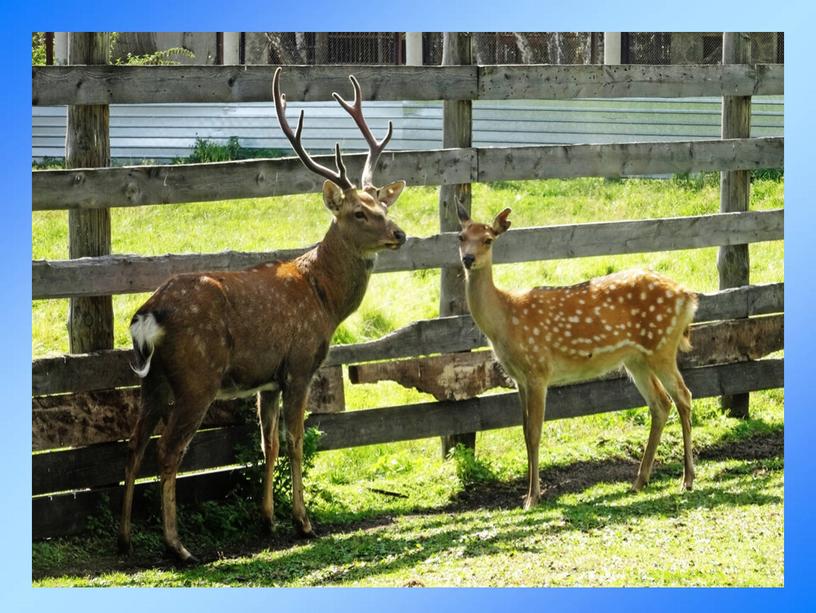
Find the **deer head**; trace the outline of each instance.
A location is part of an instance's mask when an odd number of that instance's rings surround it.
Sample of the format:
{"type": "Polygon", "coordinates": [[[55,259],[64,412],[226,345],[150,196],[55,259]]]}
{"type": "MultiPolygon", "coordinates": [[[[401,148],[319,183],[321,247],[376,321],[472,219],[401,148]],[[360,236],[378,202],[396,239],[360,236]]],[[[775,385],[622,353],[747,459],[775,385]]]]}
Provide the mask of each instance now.
{"type": "Polygon", "coordinates": [[[507,208],[498,214],[491,225],[483,224],[472,221],[466,210],[461,205],[456,208],[462,230],[458,236],[460,257],[463,265],[467,271],[479,269],[492,264],[492,249],[493,241],[510,227],[511,223],[508,219],[511,209],[507,208]]]}
{"type": "Polygon", "coordinates": [[[361,175],[361,187],[357,188],[347,175],[346,167],[343,162],[339,143],[335,143],[335,156],[336,172],[318,163],[305,151],[301,141],[304,115],[301,110],[296,130],[292,130],[285,116],[286,99],[280,90],[280,74],[282,69],[278,67],[273,76],[273,92],[277,114],[281,127],[299,158],[307,168],[326,179],[322,190],[324,203],[333,215],[337,231],[344,240],[358,251],[365,254],[375,252],[385,248],[397,249],[406,241],[406,235],[387,215],[389,207],[397,200],[405,186],[405,181],[397,181],[380,188],[373,184],[373,172],[381,154],[393,134],[393,126],[390,120],[386,136],[379,142],[373,135],[364,118],[362,111],[362,96],[359,83],[353,75],[349,77],[354,89],[355,99],[350,105],[337,93],[332,94],[342,108],[348,112],[359,128],[369,147],[369,152],[361,175]]]}

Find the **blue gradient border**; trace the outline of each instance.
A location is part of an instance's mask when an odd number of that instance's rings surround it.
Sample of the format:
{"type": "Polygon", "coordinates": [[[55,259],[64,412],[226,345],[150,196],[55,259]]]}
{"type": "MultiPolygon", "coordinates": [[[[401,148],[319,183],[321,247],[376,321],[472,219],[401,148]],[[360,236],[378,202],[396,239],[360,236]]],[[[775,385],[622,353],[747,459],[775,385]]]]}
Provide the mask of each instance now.
{"type": "Polygon", "coordinates": [[[0,452],[6,472],[3,490],[3,552],[0,563],[5,610],[128,611],[179,606],[196,611],[223,610],[227,607],[344,611],[387,609],[391,611],[438,610],[511,611],[520,605],[537,609],[617,612],[657,608],[661,611],[738,610],[742,612],[809,609],[814,545],[811,499],[814,467],[811,443],[816,419],[808,401],[808,349],[814,346],[812,264],[816,231],[813,196],[807,181],[812,176],[814,83],[811,77],[813,2],[716,2],[695,0],[664,4],[654,1],[550,3],[539,0],[443,2],[439,0],[343,3],[325,0],[280,3],[251,0],[240,2],[146,0],[130,5],[107,2],[43,1],[30,5],[5,3],[17,12],[4,11],[2,49],[4,88],[0,102],[7,144],[0,151],[6,196],[1,210],[7,239],[0,241],[8,296],[0,302],[5,340],[0,360],[7,400],[0,452]],[[93,590],[31,588],[29,421],[31,311],[29,307],[31,280],[29,37],[31,31],[82,30],[183,31],[255,30],[298,31],[332,30],[469,31],[586,31],[690,31],[699,30],[786,31],[786,99],[787,281],[786,406],[785,589],[441,589],[435,590],[321,589],[93,590]]]}

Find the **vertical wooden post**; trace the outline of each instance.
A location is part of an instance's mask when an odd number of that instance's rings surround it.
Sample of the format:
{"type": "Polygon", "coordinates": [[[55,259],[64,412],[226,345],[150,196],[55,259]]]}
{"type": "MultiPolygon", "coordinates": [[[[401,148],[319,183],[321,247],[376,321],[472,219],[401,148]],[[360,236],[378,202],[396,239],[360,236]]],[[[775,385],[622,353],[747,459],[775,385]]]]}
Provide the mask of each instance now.
{"type": "Polygon", "coordinates": [[[603,63],[607,65],[616,65],[621,64],[621,32],[604,32],[604,52],[603,63]]]}
{"type": "MultiPolygon", "coordinates": [[[[110,166],[109,120],[109,107],[105,105],[73,105],[68,107],[66,142],[66,168],[81,168],[110,166]]],[[[84,353],[113,347],[113,323],[112,300],[110,296],[85,298],[74,298],[70,299],[68,327],[70,353],[84,353]]],[[[69,258],[109,255],[111,248],[110,209],[69,211],[69,258]]],[[[74,32],[69,34],[69,50],[68,59],[71,64],[103,64],[108,62],[109,33],[86,33],[74,32]]]]}
{"type": "Polygon", "coordinates": [[[240,64],[240,49],[241,33],[237,32],[222,32],[223,36],[222,40],[223,50],[222,63],[225,65],[236,65],[240,64]]]}
{"type": "MultiPolygon", "coordinates": [[[[720,246],[717,261],[720,289],[749,284],[749,250],[747,245],[720,246]]],[[[724,96],[722,102],[722,138],[750,138],[751,108],[751,96],[724,96]]],[[[749,206],[750,192],[750,170],[721,172],[720,208],[721,212],[747,211],[749,206]]],[[[722,63],[751,63],[751,41],[748,33],[724,32],[722,63]]],[[[742,394],[722,397],[721,401],[723,410],[733,417],[747,418],[749,414],[749,394],[742,394]]]]}
{"type": "MultiPolygon", "coordinates": [[[[445,100],[443,104],[443,148],[472,147],[472,100],[445,100]]],[[[440,316],[460,315],[468,312],[464,288],[464,275],[461,265],[449,267],[442,267],[441,275],[440,316]]],[[[442,232],[459,230],[457,204],[461,204],[467,211],[471,211],[471,184],[441,185],[439,195],[439,208],[440,228],[442,232]]],[[[472,63],[471,39],[470,33],[443,33],[443,65],[466,65],[472,63]]],[[[448,451],[459,443],[471,448],[475,448],[476,433],[466,433],[442,438],[443,455],[447,455],[448,451]]]]}
{"type": "Polygon", "coordinates": [[[419,66],[423,64],[422,47],[422,32],[405,32],[405,64],[412,66],[419,66]]]}

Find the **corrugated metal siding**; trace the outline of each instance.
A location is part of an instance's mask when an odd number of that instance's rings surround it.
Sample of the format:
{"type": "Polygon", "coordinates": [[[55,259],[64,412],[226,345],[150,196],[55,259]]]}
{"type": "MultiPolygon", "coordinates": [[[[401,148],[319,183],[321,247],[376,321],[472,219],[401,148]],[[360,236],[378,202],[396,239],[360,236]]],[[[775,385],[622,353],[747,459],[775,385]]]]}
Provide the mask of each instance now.
{"type": "MultiPolygon", "coordinates": [[[[562,101],[474,101],[474,146],[627,142],[649,140],[680,140],[718,137],[720,133],[720,98],[648,99],[585,99],[562,101]]],[[[197,137],[222,142],[235,135],[243,147],[289,150],[289,145],[279,128],[272,103],[243,103],[239,104],[194,104],[117,105],[111,106],[111,156],[121,160],[164,160],[188,154],[197,137]]],[[[389,118],[394,122],[394,136],[388,149],[428,149],[441,147],[442,103],[398,102],[368,102],[366,106],[366,116],[375,134],[384,134],[389,118]]],[[[338,140],[346,151],[365,149],[365,144],[353,122],[335,102],[291,104],[287,114],[294,128],[300,108],[306,109],[303,143],[311,151],[330,150],[338,140]]],[[[32,158],[64,157],[66,107],[32,107],[32,158]]],[[[752,136],[778,136],[783,134],[784,102],[781,97],[754,97],[752,107],[752,136]]]]}

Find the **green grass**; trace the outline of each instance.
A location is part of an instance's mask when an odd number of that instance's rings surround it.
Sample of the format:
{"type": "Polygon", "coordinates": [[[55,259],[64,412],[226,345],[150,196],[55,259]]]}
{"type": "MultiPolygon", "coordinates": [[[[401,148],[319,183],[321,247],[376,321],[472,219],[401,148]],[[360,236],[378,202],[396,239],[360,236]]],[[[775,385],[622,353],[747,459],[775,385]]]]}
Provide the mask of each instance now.
{"type": "MultiPolygon", "coordinates": [[[[647,436],[648,412],[642,409],[546,423],[542,443],[543,503],[530,513],[519,510],[525,487],[526,457],[520,428],[478,433],[476,458],[441,459],[438,439],[373,446],[320,453],[306,483],[308,507],[323,538],[308,542],[294,541],[286,518],[272,537],[259,536],[257,502],[247,498],[180,511],[184,542],[207,562],[200,568],[181,570],[162,562],[160,530],[156,517],[135,526],[136,555],[129,562],[114,556],[113,518],[101,513],[95,530],[83,536],[33,543],[34,585],[783,585],[783,391],[776,390],[752,394],[751,420],[739,421],[722,416],[714,398],[694,402],[694,436],[698,462],[697,490],[680,494],[682,440],[677,416],[673,413],[659,448],[655,481],[639,495],[626,492],[647,436]]],[[[330,218],[316,195],[113,210],[113,252],[151,254],[222,250],[269,250],[299,246],[319,240],[330,218]]],[[[670,180],[556,180],[474,185],[473,218],[487,220],[506,205],[512,207],[514,227],[717,213],[720,190],[710,177],[670,180]]],[[[655,268],[702,292],[717,289],[716,248],[497,266],[496,283],[505,287],[564,284],[635,265],[655,268]]],[[[439,275],[435,270],[374,275],[362,307],[339,328],[335,342],[360,342],[437,313],[439,275]]],[[[34,301],[32,350],[36,356],[65,352],[65,301],[34,301]]],[[[432,235],[437,227],[436,189],[414,188],[407,190],[392,212],[409,235],[432,235]]],[[[417,402],[431,397],[390,383],[346,385],[346,400],[350,409],[417,402]]],[[[34,214],[34,258],[61,259],[67,256],[66,213],[34,214]]],[[[751,280],[758,283],[783,280],[783,243],[751,245],[751,280]]],[[[756,210],[783,207],[784,181],[771,178],[753,182],[751,207],[756,210]]],[[[145,295],[115,297],[116,346],[127,347],[126,323],[145,295]]]]}

